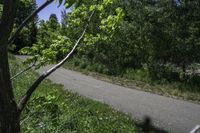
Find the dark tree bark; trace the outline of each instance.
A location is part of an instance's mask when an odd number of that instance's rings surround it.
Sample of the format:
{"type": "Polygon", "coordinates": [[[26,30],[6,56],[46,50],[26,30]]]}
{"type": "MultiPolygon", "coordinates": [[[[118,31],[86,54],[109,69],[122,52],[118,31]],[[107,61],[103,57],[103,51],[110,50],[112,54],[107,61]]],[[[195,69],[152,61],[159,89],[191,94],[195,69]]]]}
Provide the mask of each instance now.
{"type": "Polygon", "coordinates": [[[20,133],[20,115],[22,110],[20,110],[17,104],[14,96],[12,84],[10,79],[10,75],[8,59],[8,47],[9,45],[27,23],[30,22],[33,17],[37,15],[38,11],[39,12],[51,3],[54,0],[48,0],[25,19],[24,21],[19,27],[12,37],[10,37],[13,27],[17,3],[20,0],[4,0],[3,3],[3,12],[0,23],[0,133],[20,133]]]}
{"type": "Polygon", "coordinates": [[[3,13],[0,25],[0,133],[19,133],[20,131],[20,125],[19,116],[20,116],[16,102],[14,96],[12,86],[10,79],[9,65],[8,62],[8,53],[7,49],[8,45],[8,38],[10,34],[13,27],[13,25],[15,14],[17,2],[17,0],[4,0],[4,4],[3,13]]]}
{"type": "Polygon", "coordinates": [[[1,47],[0,50],[0,133],[19,133],[20,131],[20,123],[19,119],[20,115],[18,112],[18,108],[14,98],[12,87],[10,80],[9,69],[8,61],[7,48],[5,47],[1,47]]]}

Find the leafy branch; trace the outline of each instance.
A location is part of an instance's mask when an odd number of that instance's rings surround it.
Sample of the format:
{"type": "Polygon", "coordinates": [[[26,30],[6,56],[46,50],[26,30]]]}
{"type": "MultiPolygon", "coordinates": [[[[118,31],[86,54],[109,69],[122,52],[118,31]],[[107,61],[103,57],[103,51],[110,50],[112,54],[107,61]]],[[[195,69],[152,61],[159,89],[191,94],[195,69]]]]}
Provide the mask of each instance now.
{"type": "Polygon", "coordinates": [[[70,52],[68,53],[66,57],[57,64],[48,70],[43,73],[32,85],[27,91],[26,93],[21,99],[18,105],[19,111],[20,114],[21,112],[24,108],[29,100],[31,96],[37,88],[42,81],[51,74],[63,65],[76,49],[80,42],[83,38],[87,30],[92,17],[94,15],[95,11],[96,10],[94,10],[89,17],[88,22],[85,27],[81,35],[70,52]]]}

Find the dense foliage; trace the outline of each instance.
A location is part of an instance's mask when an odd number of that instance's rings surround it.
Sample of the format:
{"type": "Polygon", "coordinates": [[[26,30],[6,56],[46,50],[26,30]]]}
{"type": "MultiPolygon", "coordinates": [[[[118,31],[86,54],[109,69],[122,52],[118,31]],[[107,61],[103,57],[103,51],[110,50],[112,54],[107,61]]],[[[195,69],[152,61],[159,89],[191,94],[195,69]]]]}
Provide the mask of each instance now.
{"type": "MultiPolygon", "coordinates": [[[[12,50],[16,53],[22,48],[26,46],[32,46],[36,41],[37,29],[37,25],[38,19],[36,16],[31,22],[31,23],[26,26],[15,40],[14,39],[12,50]]],[[[25,19],[27,17],[36,9],[36,1],[34,0],[21,0],[18,2],[16,15],[17,17],[15,19],[15,23],[14,32],[16,29],[25,19]]]]}
{"type": "MultiPolygon", "coordinates": [[[[116,1],[109,10],[109,11],[116,6],[124,9],[124,19],[120,21],[120,25],[115,30],[115,32],[108,42],[107,39],[93,42],[93,47],[85,47],[85,50],[79,52],[77,57],[90,62],[89,65],[95,64],[103,70],[99,71],[107,74],[122,75],[132,69],[138,70],[136,69],[148,70],[148,75],[152,79],[156,80],[165,79],[169,81],[177,81],[186,82],[190,84],[198,84],[199,78],[195,71],[196,71],[199,61],[200,55],[198,51],[200,50],[200,41],[199,37],[200,31],[200,16],[198,12],[200,11],[200,1],[189,1],[183,0],[179,1],[171,0],[173,1],[135,0],[116,0],[116,1]]],[[[94,27],[98,24],[98,19],[94,18],[90,31],[94,33],[99,32],[99,29],[94,27]]],[[[66,36],[71,36],[70,32],[68,32],[66,36]]],[[[67,20],[70,21],[69,17],[67,20]]]]}
{"type": "MultiPolygon", "coordinates": [[[[191,84],[197,84],[198,86],[199,77],[195,71],[197,69],[200,57],[199,51],[200,49],[200,41],[199,37],[200,31],[200,16],[198,12],[200,11],[200,1],[190,1],[182,0],[178,1],[174,0],[170,1],[140,0],[104,0],[98,1],[83,0],[77,2],[73,6],[72,12],[67,14],[65,11],[62,11],[62,21],[60,25],[55,19],[49,19],[49,21],[40,23],[37,43],[32,47],[23,48],[22,53],[34,55],[29,61],[39,60],[41,64],[56,62],[64,57],[70,50],[82,32],[89,16],[94,9],[95,11],[86,34],[77,52],[74,56],[81,59],[87,65],[96,67],[95,70],[105,74],[120,75],[125,75],[131,71],[140,70],[145,72],[148,77],[154,80],[158,80],[163,79],[169,81],[179,81],[191,84]]],[[[49,18],[55,18],[54,14],[49,18]]]]}
{"type": "MultiPolygon", "coordinates": [[[[40,62],[40,65],[43,65],[45,63],[49,63],[56,62],[67,54],[71,49],[83,32],[85,27],[88,23],[89,16],[94,13],[94,14],[88,28],[84,38],[82,41],[82,46],[78,48],[81,51],[86,51],[89,47],[94,47],[94,43],[100,41],[110,42],[114,35],[124,14],[122,9],[118,7],[113,7],[113,3],[115,3],[115,0],[105,0],[101,1],[93,1],[89,3],[88,1],[82,1],[82,3],[76,3],[73,8],[73,11],[67,15],[61,15],[64,17],[68,18],[65,23],[67,23],[64,32],[60,29],[60,25],[55,23],[50,17],[49,21],[41,23],[39,30],[39,32],[46,33],[39,37],[38,36],[39,41],[31,47],[24,48],[21,52],[27,54],[33,55],[29,61],[34,61],[36,60],[40,62]],[[53,29],[48,31],[47,29],[53,29]],[[96,29],[96,32],[93,30],[96,29]],[[54,25],[52,28],[52,24],[54,25]],[[95,25],[92,24],[95,23],[95,25]]],[[[62,24],[62,29],[65,24],[62,24]]]]}

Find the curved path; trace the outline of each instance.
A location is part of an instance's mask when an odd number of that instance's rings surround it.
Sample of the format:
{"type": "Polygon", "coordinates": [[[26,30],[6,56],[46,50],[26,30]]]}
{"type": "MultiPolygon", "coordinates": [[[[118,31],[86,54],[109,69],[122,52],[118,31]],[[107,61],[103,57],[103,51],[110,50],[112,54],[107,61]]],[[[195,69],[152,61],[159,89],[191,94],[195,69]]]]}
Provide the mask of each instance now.
{"type": "MultiPolygon", "coordinates": [[[[149,93],[127,88],[116,85],[102,81],[94,79],[93,77],[83,75],[83,74],[76,72],[64,69],[65,68],[60,68],[49,77],[49,79],[56,83],[63,84],[65,88],[78,93],[89,98],[106,103],[107,104],[120,111],[130,114],[133,118],[141,120],[146,116],[151,117],[154,125],[160,128],[165,129],[173,133],[189,133],[191,129],[195,127],[196,125],[200,124],[200,105],[188,102],[165,97],[149,93]]],[[[45,70],[51,67],[47,66],[37,71],[41,74],[45,70]]]]}

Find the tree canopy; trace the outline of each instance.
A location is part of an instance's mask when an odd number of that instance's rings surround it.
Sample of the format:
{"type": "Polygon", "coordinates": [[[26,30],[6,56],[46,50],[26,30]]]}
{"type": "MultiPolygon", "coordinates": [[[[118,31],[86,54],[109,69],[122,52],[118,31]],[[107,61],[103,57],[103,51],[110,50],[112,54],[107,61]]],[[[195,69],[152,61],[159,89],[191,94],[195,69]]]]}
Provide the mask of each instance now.
{"type": "Polygon", "coordinates": [[[73,11],[67,15],[65,11],[62,11],[62,23],[58,25],[55,15],[51,14],[54,21],[50,20],[40,24],[40,32],[38,36],[39,41],[32,47],[27,47],[22,50],[22,53],[27,54],[35,55],[29,62],[37,60],[44,62],[55,62],[62,58],[69,50],[71,46],[78,38],[84,26],[87,22],[88,15],[95,9],[95,13],[83,41],[78,49],[78,56],[81,58],[86,58],[92,62],[96,62],[106,66],[110,74],[120,74],[130,68],[137,69],[143,68],[144,65],[147,65],[149,70],[154,72],[154,68],[163,67],[170,64],[174,67],[180,68],[184,71],[191,65],[199,62],[200,55],[199,54],[199,15],[198,13],[199,9],[199,2],[197,1],[165,1],[144,0],[140,1],[136,0],[107,0],[95,1],[84,0],[80,1],[76,1],[74,5],[72,4],[66,5],[69,7],[73,5],[73,11]],[[50,38],[47,42],[44,38],[50,38]],[[56,24],[51,28],[52,23],[53,24],[56,24]],[[49,28],[54,32],[50,32],[49,28]],[[44,35],[40,35],[42,31],[44,35]]]}
{"type": "MultiPolygon", "coordinates": [[[[19,35],[20,36],[16,37],[13,43],[14,45],[13,51],[16,53],[22,48],[26,46],[31,46],[36,42],[37,28],[38,17],[36,16],[31,22],[31,23],[26,26],[19,35]]],[[[23,22],[25,18],[29,16],[29,14],[33,12],[36,8],[36,2],[33,0],[20,0],[18,3],[17,8],[18,6],[16,13],[16,17],[14,23],[15,23],[14,32],[18,26],[23,22]]]]}
{"type": "Polygon", "coordinates": [[[123,18],[123,10],[120,8],[116,8],[112,6],[115,0],[105,0],[101,1],[82,1],[77,4],[74,7],[72,12],[68,14],[66,32],[61,34],[60,30],[60,26],[57,22],[53,22],[57,19],[51,19],[56,17],[52,14],[48,22],[42,22],[40,28],[40,32],[46,32],[48,28],[52,29],[54,31],[48,30],[49,32],[45,34],[50,36],[46,37],[38,37],[42,39],[46,38],[48,40],[45,44],[45,40],[39,41],[31,47],[27,47],[22,50],[22,54],[30,54],[34,56],[28,61],[35,61],[35,60],[39,61],[43,64],[48,62],[50,63],[58,61],[57,59],[61,59],[65,55],[66,55],[73,46],[73,45],[81,34],[85,26],[88,22],[88,18],[93,11],[95,12],[93,16],[86,34],[81,44],[85,44],[78,48],[82,50],[84,49],[86,50],[88,46],[93,48],[94,43],[101,40],[104,41],[110,41],[118,27],[120,22],[123,18]],[[58,25],[54,27],[50,27],[53,23],[58,25]],[[94,21],[99,21],[94,25],[93,26],[94,21]],[[97,32],[92,31],[92,29],[96,29],[97,32]]]}

